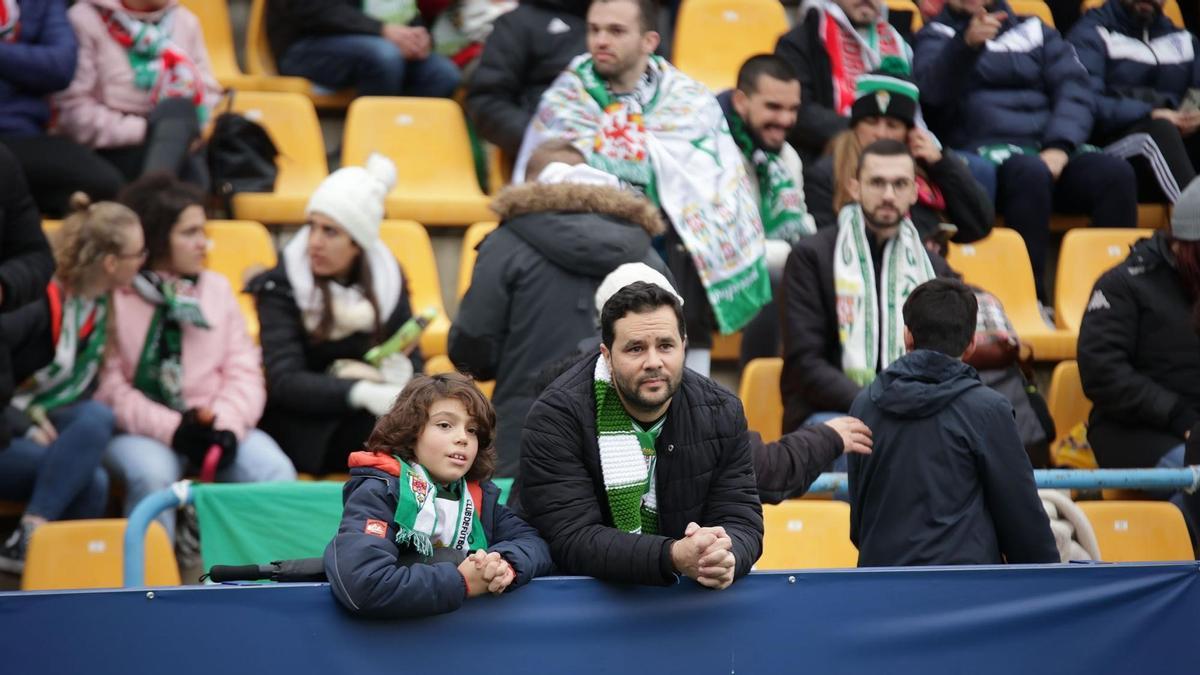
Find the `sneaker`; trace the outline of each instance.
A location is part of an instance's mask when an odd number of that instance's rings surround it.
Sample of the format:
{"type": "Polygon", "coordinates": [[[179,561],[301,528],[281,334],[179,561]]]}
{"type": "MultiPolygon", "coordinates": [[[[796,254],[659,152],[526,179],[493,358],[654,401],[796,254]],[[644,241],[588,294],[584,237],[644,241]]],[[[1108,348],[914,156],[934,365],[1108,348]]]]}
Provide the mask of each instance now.
{"type": "Polygon", "coordinates": [[[23,572],[27,548],[34,528],[27,524],[20,524],[11,534],[0,547],[0,571],[18,575],[23,572]]]}

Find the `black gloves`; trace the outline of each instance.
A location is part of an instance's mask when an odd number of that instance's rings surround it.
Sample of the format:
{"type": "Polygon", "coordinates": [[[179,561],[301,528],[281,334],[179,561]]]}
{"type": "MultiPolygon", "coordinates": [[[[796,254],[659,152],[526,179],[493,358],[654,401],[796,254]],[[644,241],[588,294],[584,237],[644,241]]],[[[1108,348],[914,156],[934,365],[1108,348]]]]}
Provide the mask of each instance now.
{"type": "Polygon", "coordinates": [[[186,458],[187,464],[186,473],[191,474],[197,472],[202,468],[204,459],[210,448],[215,444],[221,448],[221,456],[217,466],[218,470],[225,469],[235,461],[239,441],[233,431],[214,429],[211,413],[193,408],[184,413],[181,421],[172,438],[172,448],[186,458]]]}

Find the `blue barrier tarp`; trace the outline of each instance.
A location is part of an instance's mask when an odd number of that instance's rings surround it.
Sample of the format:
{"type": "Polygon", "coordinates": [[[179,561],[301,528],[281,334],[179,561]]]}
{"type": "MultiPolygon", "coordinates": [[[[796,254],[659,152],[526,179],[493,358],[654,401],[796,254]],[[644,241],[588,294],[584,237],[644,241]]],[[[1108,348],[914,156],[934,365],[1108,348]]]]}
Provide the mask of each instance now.
{"type": "Polygon", "coordinates": [[[472,600],[459,613],[414,621],[370,621],[351,618],[337,605],[325,584],[157,588],[136,590],[0,594],[0,656],[4,673],[287,673],[404,673],[437,672],[621,674],[776,673],[1117,673],[1196,672],[1195,634],[1200,622],[1200,564],[1182,563],[818,571],[754,574],[719,593],[685,582],[670,588],[622,587],[579,578],[548,578],[504,597],[472,600]]]}

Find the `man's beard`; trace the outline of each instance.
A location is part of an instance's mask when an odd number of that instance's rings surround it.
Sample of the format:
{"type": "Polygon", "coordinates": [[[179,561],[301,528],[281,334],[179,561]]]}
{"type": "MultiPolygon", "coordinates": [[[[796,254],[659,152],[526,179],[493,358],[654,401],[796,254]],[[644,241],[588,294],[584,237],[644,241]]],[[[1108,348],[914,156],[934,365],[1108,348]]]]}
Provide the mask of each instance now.
{"type": "Polygon", "coordinates": [[[875,214],[878,213],[879,209],[873,212],[869,213],[864,209],[863,214],[867,224],[872,228],[876,230],[883,230],[895,228],[902,222],[904,215],[898,208],[893,205],[893,211],[897,214],[893,222],[888,223],[880,220],[875,214]]]}
{"type": "Polygon", "coordinates": [[[640,373],[634,382],[627,382],[614,371],[613,376],[613,383],[626,407],[631,409],[630,413],[652,413],[673,397],[680,385],[682,378],[682,373],[673,378],[669,376],[663,371],[658,371],[650,374],[640,373]],[[648,400],[641,396],[638,385],[648,379],[665,379],[666,391],[661,400],[656,402],[648,400]]]}
{"type": "Polygon", "coordinates": [[[746,128],[755,146],[771,153],[779,153],[786,141],[781,142],[773,146],[765,142],[760,133],[755,127],[747,122],[746,128]]]}

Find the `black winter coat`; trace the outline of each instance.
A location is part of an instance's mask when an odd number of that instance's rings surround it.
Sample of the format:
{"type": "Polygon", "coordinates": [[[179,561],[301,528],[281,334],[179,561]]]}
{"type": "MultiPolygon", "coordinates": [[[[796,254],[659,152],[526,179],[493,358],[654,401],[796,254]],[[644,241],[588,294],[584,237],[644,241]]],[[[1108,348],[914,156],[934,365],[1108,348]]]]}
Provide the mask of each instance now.
{"type": "MultiPolygon", "coordinates": [[[[965,162],[946,149],[941,160],[933,165],[920,164],[928,178],[942,193],[946,206],[944,214],[921,203],[914,204],[909,215],[922,237],[936,231],[939,224],[945,222],[954,224],[959,229],[952,240],[959,243],[968,243],[980,240],[990,233],[995,217],[994,207],[984,188],[973,178],[965,162]]],[[[817,161],[804,164],[804,188],[807,207],[820,228],[837,226],[837,214],[834,210],[834,163],[832,155],[824,155],[817,161]]]]}
{"type": "Polygon", "coordinates": [[[656,488],[660,535],[629,534],[613,529],[601,472],[595,420],[594,371],[598,354],[580,361],[551,384],[530,410],[522,440],[521,475],[523,512],[547,541],[560,573],[586,575],[609,581],[664,586],[676,581],[670,554],[671,544],[682,536],[689,521],[705,526],[722,526],[730,536],[736,561],[735,579],[746,575],[761,554],[763,525],[746,422],[739,399],[716,383],[687,369],[669,407],[657,444],[656,488]]]}
{"type": "Polygon", "coordinates": [[[466,108],[468,115],[484,139],[500,147],[511,160],[517,156],[524,134],[543,93],[574,57],[587,51],[585,17],[588,3],[577,0],[528,0],[497,20],[487,40],[476,68],[467,83],[466,108]]]}
{"type": "Polygon", "coordinates": [[[266,19],[268,42],[277,62],[295,42],[307,37],[352,34],[381,35],[383,23],[364,13],[362,0],[268,0],[266,19]]]}
{"type": "Polygon", "coordinates": [[[985,387],[972,367],[937,351],[916,350],[895,361],[856,398],[850,412],[873,430],[873,453],[848,457],[851,512],[851,539],[859,549],[859,566],[1031,563],[1056,563],[1061,559],[1036,490],[1032,468],[1017,431],[1012,406],[1002,395],[985,387]]]}
{"type": "MultiPolygon", "coordinates": [[[[267,403],[259,426],[276,440],[301,473],[321,473],[328,467],[345,467],[341,460],[359,447],[331,447],[338,429],[352,418],[358,418],[364,442],[375,420],[369,412],[350,407],[348,393],[356,381],[327,375],[328,367],[337,359],[360,359],[378,342],[368,333],[356,333],[339,340],[313,343],[306,330],[282,260],[277,267],[250,280],[246,291],[254,294],[261,327],[260,333],[267,388],[267,403]],[[328,458],[340,455],[336,462],[328,458]]],[[[406,281],[396,308],[383,326],[381,341],[391,335],[412,316],[406,281]]],[[[415,372],[421,372],[422,364],[419,353],[414,352],[413,361],[415,372]]]]}
{"type": "Polygon", "coordinates": [[[831,63],[825,47],[818,33],[820,9],[815,7],[810,9],[793,28],[779,38],[774,53],[793,67],[801,85],[802,101],[796,123],[788,135],[788,141],[798,152],[806,163],[823,154],[826,146],[832,138],[848,127],[848,118],[840,116],[833,108],[834,94],[831,63]]]}
{"type": "MultiPolygon", "coordinates": [[[[837,227],[827,227],[797,243],[788,258],[784,272],[781,302],[784,362],[780,386],[784,405],[783,433],[796,429],[814,412],[843,412],[848,410],[861,388],[843,373],[841,365],[842,350],[838,332],[833,269],[837,227]]],[[[873,236],[868,236],[875,268],[877,282],[881,278],[882,248],[877,245],[873,236]]],[[[936,276],[953,276],[953,272],[938,254],[929,254],[936,276]]]]}
{"type": "Polygon", "coordinates": [[[497,380],[492,400],[497,410],[496,445],[500,460],[496,475],[514,478],[519,470],[520,438],[524,418],[540,391],[536,384],[541,370],[573,352],[580,341],[597,333],[597,310],[594,305],[594,292],[607,274],[623,263],[643,262],[667,275],[666,267],[651,246],[651,237],[661,233],[664,227],[656,209],[646,201],[627,192],[599,187],[571,185],[543,185],[534,183],[509,188],[492,205],[503,221],[480,245],[469,290],[465,293],[449,335],[449,356],[456,366],[482,380],[497,380]]]}
{"type": "Polygon", "coordinates": [[[788,499],[802,496],[808,488],[835,459],[842,454],[844,445],[840,435],[829,426],[821,424],[798,429],[771,443],[764,443],[757,432],[750,432],[754,469],[760,498],[763,503],[776,504],[788,499]]]}
{"type": "MultiPolygon", "coordinates": [[[[41,227],[41,218],[19,163],[7,148],[0,146],[0,295],[0,314],[11,312],[44,296],[46,288],[56,266],[49,246],[41,227]]],[[[12,350],[16,348],[15,337],[0,332],[0,406],[6,406],[13,395],[17,381],[13,371],[12,350]]],[[[0,447],[6,447],[9,441],[5,425],[0,425],[0,447]]]]}
{"type": "Polygon", "coordinates": [[[1178,109],[1188,88],[1200,87],[1200,59],[1195,58],[1200,50],[1200,40],[1160,14],[1145,26],[1117,0],[1110,0],[1101,7],[1086,13],[1070,31],[1068,38],[1088,72],[1095,100],[1096,136],[1108,138],[1147,118],[1154,108],[1178,109]]]}
{"type": "MultiPolygon", "coordinates": [[[[466,584],[456,565],[462,561],[406,564],[399,559],[412,556],[408,551],[402,553],[395,542],[397,527],[394,521],[398,495],[397,476],[378,468],[355,467],[344,488],[344,510],[338,532],[324,551],[324,566],[332,591],[342,604],[356,614],[381,618],[421,617],[457,610],[466,599],[466,584]],[[369,520],[382,521],[388,525],[384,537],[364,532],[369,520]]],[[[488,544],[487,551],[499,552],[514,570],[517,576],[506,592],[516,589],[536,577],[551,574],[553,569],[547,545],[532,527],[499,502],[500,490],[493,482],[485,480],[480,483],[483,499],[478,513],[488,544]]]]}
{"type": "Polygon", "coordinates": [[[1004,0],[995,0],[988,11],[1009,13],[997,37],[979,49],[969,47],[963,38],[971,16],[956,11],[948,5],[916,35],[914,75],[919,88],[922,110],[932,129],[948,147],[973,150],[985,144],[1005,143],[1042,148],[1055,147],[1069,152],[1089,139],[1093,126],[1093,95],[1089,87],[1088,75],[1072,48],[1057,31],[1032,18],[1017,17],[1004,0]]]}
{"type": "Polygon", "coordinates": [[[1193,322],[1193,304],[1186,292],[1164,232],[1159,232],[1149,239],[1136,243],[1126,261],[1105,273],[1097,281],[1081,325],[1078,346],[1078,360],[1084,392],[1093,403],[1088,436],[1100,466],[1108,468],[1153,467],[1168,450],[1184,442],[1184,434],[1200,422],[1200,340],[1193,322]]]}

